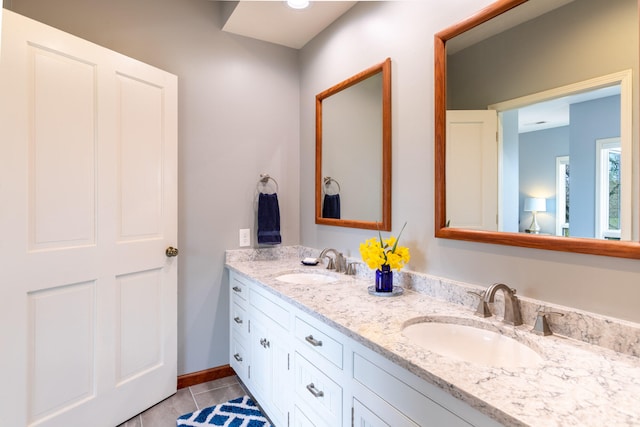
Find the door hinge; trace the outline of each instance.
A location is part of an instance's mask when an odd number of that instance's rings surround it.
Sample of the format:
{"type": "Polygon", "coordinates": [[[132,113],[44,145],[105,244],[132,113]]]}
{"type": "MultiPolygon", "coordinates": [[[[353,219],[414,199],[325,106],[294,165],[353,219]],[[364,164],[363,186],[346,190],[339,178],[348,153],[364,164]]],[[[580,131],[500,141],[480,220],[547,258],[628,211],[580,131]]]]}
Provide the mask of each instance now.
{"type": "Polygon", "coordinates": [[[250,380],[251,376],[251,366],[248,366],[248,377],[250,380]]]}
{"type": "Polygon", "coordinates": [[[251,321],[249,318],[248,323],[248,333],[251,333],[251,321]]]}
{"type": "Polygon", "coordinates": [[[290,353],[288,353],[287,356],[287,369],[289,372],[290,368],[290,353]]]}

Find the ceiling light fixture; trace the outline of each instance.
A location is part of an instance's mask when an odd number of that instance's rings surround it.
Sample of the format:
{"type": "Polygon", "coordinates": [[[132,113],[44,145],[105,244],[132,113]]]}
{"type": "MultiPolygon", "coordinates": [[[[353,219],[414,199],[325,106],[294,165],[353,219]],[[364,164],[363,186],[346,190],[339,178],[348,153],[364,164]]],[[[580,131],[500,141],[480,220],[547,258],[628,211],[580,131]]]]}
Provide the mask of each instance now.
{"type": "Polygon", "coordinates": [[[292,8],[295,9],[304,9],[308,7],[310,3],[309,0],[287,0],[287,5],[292,8]]]}

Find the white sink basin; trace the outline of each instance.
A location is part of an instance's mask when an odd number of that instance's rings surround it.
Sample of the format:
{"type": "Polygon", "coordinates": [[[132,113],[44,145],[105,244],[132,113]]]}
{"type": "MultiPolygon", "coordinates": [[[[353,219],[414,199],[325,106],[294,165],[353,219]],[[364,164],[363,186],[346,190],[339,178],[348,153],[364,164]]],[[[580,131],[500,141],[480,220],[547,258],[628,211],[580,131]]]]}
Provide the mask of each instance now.
{"type": "Polygon", "coordinates": [[[337,281],[337,278],[328,275],[316,273],[292,273],[288,274],[284,274],[276,277],[276,279],[286,283],[306,285],[318,285],[331,283],[337,281]]]}
{"type": "Polygon", "coordinates": [[[543,361],[542,357],[528,346],[499,333],[475,327],[451,323],[429,322],[421,322],[408,325],[404,328],[402,333],[414,343],[428,350],[450,358],[486,366],[511,368],[524,367],[536,367],[543,361]]]}

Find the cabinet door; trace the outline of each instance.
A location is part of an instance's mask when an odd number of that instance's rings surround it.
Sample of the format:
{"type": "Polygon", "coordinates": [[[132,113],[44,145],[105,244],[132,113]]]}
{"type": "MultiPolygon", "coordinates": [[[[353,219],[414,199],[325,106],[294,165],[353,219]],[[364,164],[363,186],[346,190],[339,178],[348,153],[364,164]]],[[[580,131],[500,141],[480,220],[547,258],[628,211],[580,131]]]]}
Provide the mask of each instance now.
{"type": "Polygon", "coordinates": [[[286,332],[279,326],[266,317],[254,312],[251,322],[250,343],[251,351],[250,384],[254,386],[252,391],[258,400],[265,409],[276,425],[286,424],[289,398],[288,388],[290,383],[288,341],[286,332]]]}
{"type": "Polygon", "coordinates": [[[268,339],[268,330],[264,322],[252,317],[250,337],[250,352],[251,356],[250,381],[254,386],[253,392],[260,397],[265,398],[269,396],[270,373],[271,359],[270,342],[268,339]],[[269,342],[269,347],[267,346],[266,342],[269,342]]]}

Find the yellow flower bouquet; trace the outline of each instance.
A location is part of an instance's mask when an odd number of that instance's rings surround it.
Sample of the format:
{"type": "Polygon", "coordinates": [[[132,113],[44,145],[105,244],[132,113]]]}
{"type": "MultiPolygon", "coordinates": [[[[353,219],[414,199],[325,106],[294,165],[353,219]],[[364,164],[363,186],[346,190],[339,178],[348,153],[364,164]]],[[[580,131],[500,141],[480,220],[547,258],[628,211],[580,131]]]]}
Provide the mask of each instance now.
{"type": "Polygon", "coordinates": [[[376,270],[376,292],[391,292],[393,289],[391,269],[398,271],[402,269],[406,263],[410,261],[410,253],[408,248],[398,245],[399,239],[407,223],[405,223],[397,238],[391,236],[387,239],[383,239],[380,232],[378,238],[371,238],[360,244],[360,253],[363,261],[367,264],[369,268],[376,270]]]}
{"type": "Polygon", "coordinates": [[[407,223],[405,223],[397,239],[391,235],[388,239],[383,239],[379,231],[379,238],[371,238],[360,244],[360,253],[363,260],[371,269],[382,269],[383,266],[388,265],[390,269],[393,269],[397,271],[401,270],[410,259],[410,253],[408,247],[398,246],[399,238],[407,223]]]}

